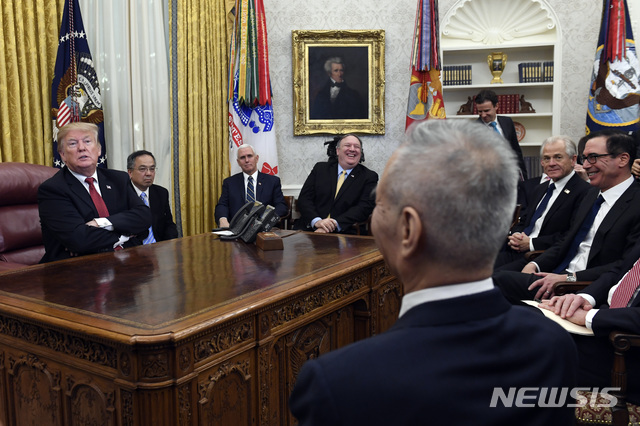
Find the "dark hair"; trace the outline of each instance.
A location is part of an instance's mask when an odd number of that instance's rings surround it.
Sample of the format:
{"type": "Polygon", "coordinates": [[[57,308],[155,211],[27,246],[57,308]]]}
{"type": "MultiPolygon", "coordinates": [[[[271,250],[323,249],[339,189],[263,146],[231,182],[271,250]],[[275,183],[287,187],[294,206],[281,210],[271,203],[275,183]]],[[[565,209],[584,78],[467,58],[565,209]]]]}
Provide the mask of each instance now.
{"type": "Polygon", "coordinates": [[[360,142],[361,150],[361,154],[360,163],[365,162],[365,156],[363,146],[363,142],[357,135],[349,133],[349,134],[340,135],[336,135],[332,140],[324,142],[327,147],[327,154],[329,158],[329,162],[333,161],[337,161],[337,155],[336,150],[338,145],[340,141],[349,136],[353,136],[360,142]]]}
{"type": "Polygon", "coordinates": [[[127,169],[129,170],[133,170],[135,163],[136,158],[143,155],[148,155],[152,157],[155,164],[155,159],[154,155],[150,152],[145,150],[139,150],[130,154],[127,159],[127,169]]]}
{"type": "Polygon", "coordinates": [[[613,129],[606,129],[594,132],[581,138],[580,142],[584,141],[583,150],[589,140],[598,137],[606,137],[606,145],[607,153],[614,155],[619,155],[625,153],[629,154],[629,167],[630,169],[636,157],[637,146],[634,138],[623,132],[613,129]]]}
{"type": "Polygon", "coordinates": [[[485,101],[490,101],[494,107],[495,106],[496,106],[498,102],[498,97],[494,91],[488,90],[481,90],[475,97],[474,102],[477,104],[481,104],[487,102],[485,101]]]}

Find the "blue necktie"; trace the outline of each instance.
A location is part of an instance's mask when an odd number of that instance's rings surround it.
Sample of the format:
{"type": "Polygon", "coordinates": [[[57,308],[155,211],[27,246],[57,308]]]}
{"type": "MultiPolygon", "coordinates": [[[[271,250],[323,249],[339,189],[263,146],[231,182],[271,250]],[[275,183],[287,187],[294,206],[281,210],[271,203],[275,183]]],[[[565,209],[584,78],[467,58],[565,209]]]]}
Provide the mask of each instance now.
{"type": "Polygon", "coordinates": [[[494,121],[490,122],[489,124],[493,129],[493,130],[499,134],[500,134],[500,132],[497,128],[497,123],[494,121]]]}
{"type": "MultiPolygon", "coordinates": [[[[154,243],[156,242],[151,225],[148,230],[148,235],[143,242],[144,245],[154,243]]],[[[140,196],[142,200],[147,207],[149,207],[149,204],[146,193],[142,192],[140,196]]]]}
{"type": "Polygon", "coordinates": [[[254,188],[253,177],[249,175],[248,180],[247,187],[246,202],[255,202],[255,193],[254,188]]]}
{"type": "Polygon", "coordinates": [[[585,218],[580,228],[576,234],[572,242],[569,250],[566,256],[562,262],[553,272],[556,273],[563,273],[577,253],[579,246],[586,236],[590,229],[601,206],[604,201],[603,195],[599,195],[588,214],[585,218]]]}
{"type": "Polygon", "coordinates": [[[525,235],[530,235],[534,227],[536,222],[542,215],[544,213],[555,188],[555,183],[550,183],[544,197],[536,209],[532,218],[528,226],[523,231],[525,235]]]}

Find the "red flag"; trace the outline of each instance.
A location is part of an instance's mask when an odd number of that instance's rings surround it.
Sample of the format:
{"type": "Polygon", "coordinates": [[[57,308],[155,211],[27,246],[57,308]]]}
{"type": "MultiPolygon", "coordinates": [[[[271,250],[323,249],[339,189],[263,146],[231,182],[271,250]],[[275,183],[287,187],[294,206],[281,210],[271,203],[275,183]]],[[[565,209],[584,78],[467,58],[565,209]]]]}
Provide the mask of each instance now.
{"type": "Polygon", "coordinates": [[[413,122],[434,118],[442,119],[446,118],[442,94],[442,85],[440,77],[441,65],[439,51],[439,32],[437,0],[418,0],[415,24],[411,60],[412,71],[408,101],[406,124],[407,129],[413,122]]]}

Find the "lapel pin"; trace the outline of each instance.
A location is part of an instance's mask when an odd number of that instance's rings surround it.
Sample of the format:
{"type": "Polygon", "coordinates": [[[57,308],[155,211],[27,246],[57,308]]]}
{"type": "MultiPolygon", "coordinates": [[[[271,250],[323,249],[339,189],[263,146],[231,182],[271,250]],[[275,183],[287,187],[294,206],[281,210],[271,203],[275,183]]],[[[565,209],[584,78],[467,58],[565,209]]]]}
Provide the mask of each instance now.
{"type": "Polygon", "coordinates": [[[106,186],[107,189],[112,189],[111,186],[107,185],[106,186]]]}
{"type": "Polygon", "coordinates": [[[567,195],[568,193],[569,195],[570,191],[569,189],[565,189],[564,191],[567,195]]]}

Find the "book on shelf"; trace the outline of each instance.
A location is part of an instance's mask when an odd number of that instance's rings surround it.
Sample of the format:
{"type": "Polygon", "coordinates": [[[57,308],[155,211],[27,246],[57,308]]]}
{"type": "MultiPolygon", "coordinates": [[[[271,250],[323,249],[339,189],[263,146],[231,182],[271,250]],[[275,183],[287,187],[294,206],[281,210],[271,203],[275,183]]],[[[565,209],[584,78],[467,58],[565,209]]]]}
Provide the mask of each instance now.
{"type": "Polygon", "coordinates": [[[518,69],[519,83],[528,83],[553,82],[553,61],[545,61],[543,62],[524,62],[518,64],[518,69]]]}
{"type": "Polygon", "coordinates": [[[442,71],[443,85],[447,86],[464,85],[472,85],[472,65],[456,65],[454,66],[443,66],[442,71]]]}

